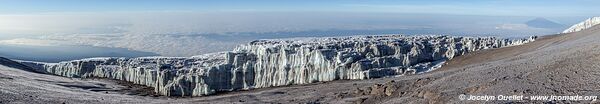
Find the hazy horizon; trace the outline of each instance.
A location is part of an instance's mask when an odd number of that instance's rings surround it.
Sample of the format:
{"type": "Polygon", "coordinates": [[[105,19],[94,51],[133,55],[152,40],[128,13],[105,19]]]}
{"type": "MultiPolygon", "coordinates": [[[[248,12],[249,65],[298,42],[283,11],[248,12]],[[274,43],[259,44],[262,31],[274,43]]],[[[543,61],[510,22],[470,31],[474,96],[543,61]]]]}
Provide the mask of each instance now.
{"type": "Polygon", "coordinates": [[[471,36],[492,36],[504,38],[517,38],[535,35],[545,35],[557,33],[569,26],[580,21],[598,14],[589,9],[593,1],[586,0],[574,1],[545,1],[535,0],[519,1],[515,0],[489,1],[466,0],[452,1],[435,0],[431,1],[369,1],[347,0],[317,1],[274,1],[270,0],[252,1],[189,1],[185,0],[172,2],[148,1],[122,1],[100,0],[79,1],[67,0],[48,1],[36,0],[26,0],[24,1],[6,1],[0,5],[0,44],[40,45],[45,46],[84,45],[103,47],[125,48],[133,50],[156,53],[166,56],[190,56],[214,52],[230,50],[237,45],[253,40],[262,39],[305,37],[336,36],[391,34],[425,34],[471,36]],[[558,28],[543,28],[527,25],[528,21],[543,17],[551,22],[537,24],[561,24],[558,28]],[[571,8],[564,10],[558,8],[571,8]]]}

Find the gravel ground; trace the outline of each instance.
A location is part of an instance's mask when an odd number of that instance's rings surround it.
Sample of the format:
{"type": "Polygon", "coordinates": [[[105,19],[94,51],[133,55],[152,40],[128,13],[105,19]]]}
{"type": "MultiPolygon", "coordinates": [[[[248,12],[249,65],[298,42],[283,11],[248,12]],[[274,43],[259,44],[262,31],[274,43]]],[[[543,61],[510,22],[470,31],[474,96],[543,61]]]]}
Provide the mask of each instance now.
{"type": "Polygon", "coordinates": [[[425,74],[364,80],[348,80],[325,82],[312,84],[258,89],[247,91],[231,92],[201,97],[172,97],[156,96],[151,93],[152,89],[111,80],[97,79],[74,79],[28,72],[14,68],[0,66],[0,103],[23,103],[27,104],[38,103],[404,103],[516,103],[598,103],[598,101],[566,101],[562,100],[548,101],[534,101],[530,100],[510,101],[503,100],[481,101],[474,101],[460,100],[458,95],[522,95],[526,96],[535,95],[569,95],[596,96],[600,94],[600,27],[597,26],[591,29],[575,33],[544,36],[534,42],[523,45],[496,49],[485,50],[458,57],[450,61],[440,69],[425,74]]]}

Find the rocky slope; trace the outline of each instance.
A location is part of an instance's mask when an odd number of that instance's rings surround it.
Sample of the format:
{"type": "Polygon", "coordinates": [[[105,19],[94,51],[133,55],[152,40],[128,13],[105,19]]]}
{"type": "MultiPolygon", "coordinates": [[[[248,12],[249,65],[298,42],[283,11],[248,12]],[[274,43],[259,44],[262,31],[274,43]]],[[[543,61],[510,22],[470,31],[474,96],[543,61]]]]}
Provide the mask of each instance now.
{"type": "Polygon", "coordinates": [[[600,24],[600,17],[592,17],[594,18],[590,18],[580,23],[574,25],[567,29],[562,32],[564,33],[571,33],[581,31],[592,27],[596,25],[600,24]]]}
{"type": "Polygon", "coordinates": [[[534,41],[536,37],[516,40],[500,39],[491,37],[483,38],[439,36],[414,36],[390,35],[385,36],[334,37],[330,38],[299,39],[279,40],[259,40],[237,47],[234,51],[208,54],[191,57],[152,57],[130,58],[93,58],[55,63],[48,63],[21,61],[21,63],[31,67],[37,72],[76,78],[105,78],[121,80],[148,86],[155,88],[156,93],[169,96],[198,96],[212,94],[221,91],[228,91],[241,90],[298,84],[303,84],[344,79],[365,79],[426,72],[440,66],[445,61],[467,53],[479,50],[517,45],[534,41]]]}

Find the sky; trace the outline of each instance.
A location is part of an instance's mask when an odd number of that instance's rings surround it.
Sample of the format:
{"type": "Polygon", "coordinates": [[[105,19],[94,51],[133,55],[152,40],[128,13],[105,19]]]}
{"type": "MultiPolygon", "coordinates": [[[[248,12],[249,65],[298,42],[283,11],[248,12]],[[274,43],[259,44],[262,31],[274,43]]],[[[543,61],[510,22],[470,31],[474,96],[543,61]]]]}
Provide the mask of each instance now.
{"type": "Polygon", "coordinates": [[[287,38],[325,36],[372,35],[389,34],[421,34],[472,36],[493,36],[507,38],[514,38],[527,37],[533,35],[544,35],[556,33],[573,24],[594,16],[600,16],[599,0],[167,0],[0,0],[0,44],[39,45],[43,46],[62,45],[85,45],[105,47],[125,48],[138,51],[152,52],[167,56],[188,56],[230,50],[236,46],[257,39],[287,38]],[[529,26],[525,23],[536,18],[544,18],[563,25],[557,28],[538,28],[529,26]]]}
{"type": "Polygon", "coordinates": [[[145,12],[168,11],[203,12],[244,11],[260,11],[264,12],[283,11],[306,11],[329,12],[385,12],[408,13],[435,13],[454,14],[477,15],[512,16],[542,16],[546,17],[553,16],[575,16],[589,16],[596,10],[600,9],[597,5],[600,4],[599,0],[171,0],[167,1],[161,0],[0,0],[0,14],[19,14],[69,12],[145,12]]]}

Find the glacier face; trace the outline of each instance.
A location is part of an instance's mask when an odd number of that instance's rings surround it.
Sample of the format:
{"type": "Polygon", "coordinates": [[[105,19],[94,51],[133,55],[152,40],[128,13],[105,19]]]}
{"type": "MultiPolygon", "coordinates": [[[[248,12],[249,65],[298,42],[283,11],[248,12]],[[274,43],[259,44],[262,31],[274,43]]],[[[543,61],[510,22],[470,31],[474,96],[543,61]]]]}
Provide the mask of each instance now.
{"type": "Polygon", "coordinates": [[[580,23],[574,25],[567,29],[562,32],[563,33],[569,33],[581,31],[592,27],[596,25],[600,24],[600,17],[593,17],[591,18],[590,18],[580,23]]]}
{"type": "Polygon", "coordinates": [[[151,57],[129,58],[93,58],[53,63],[48,63],[21,61],[21,63],[33,68],[38,72],[76,78],[89,78],[94,77],[116,79],[153,87],[158,94],[169,96],[199,96],[211,94],[221,91],[230,91],[298,84],[304,84],[325,81],[348,79],[366,79],[426,72],[438,67],[445,61],[464,54],[478,50],[518,45],[533,41],[538,37],[531,37],[527,39],[512,40],[489,37],[481,38],[441,36],[417,36],[388,35],[382,36],[335,37],[327,38],[313,38],[278,40],[258,40],[239,46],[232,51],[207,54],[190,57],[151,57]]]}

